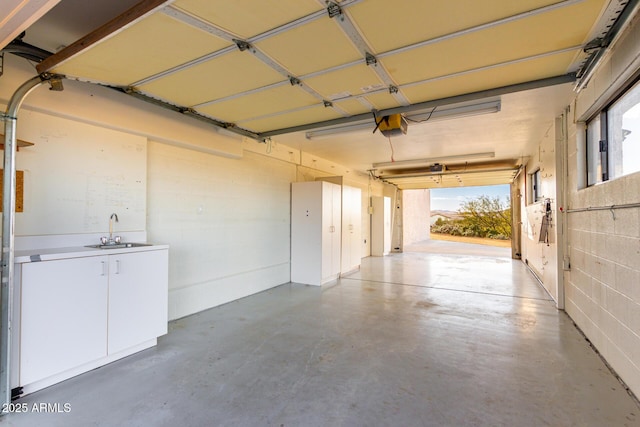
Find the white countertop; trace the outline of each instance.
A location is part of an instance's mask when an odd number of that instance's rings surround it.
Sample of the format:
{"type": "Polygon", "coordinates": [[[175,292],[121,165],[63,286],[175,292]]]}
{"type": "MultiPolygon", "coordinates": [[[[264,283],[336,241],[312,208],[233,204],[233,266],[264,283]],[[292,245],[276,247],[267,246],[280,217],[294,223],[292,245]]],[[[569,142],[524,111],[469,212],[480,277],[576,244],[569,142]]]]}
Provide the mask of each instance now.
{"type": "Polygon", "coordinates": [[[56,248],[33,249],[25,250],[16,250],[14,254],[14,263],[19,264],[24,263],[84,257],[97,256],[116,254],[168,249],[170,245],[163,245],[149,244],[148,246],[128,247],[103,249],[80,246],[56,248]]]}

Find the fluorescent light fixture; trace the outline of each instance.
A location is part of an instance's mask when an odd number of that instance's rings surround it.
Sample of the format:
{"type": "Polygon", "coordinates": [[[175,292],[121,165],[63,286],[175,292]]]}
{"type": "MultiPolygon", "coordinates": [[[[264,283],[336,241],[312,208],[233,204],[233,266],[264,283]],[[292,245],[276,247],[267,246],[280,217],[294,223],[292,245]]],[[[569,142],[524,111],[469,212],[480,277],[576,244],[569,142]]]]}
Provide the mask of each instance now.
{"type": "Polygon", "coordinates": [[[432,165],[436,163],[444,163],[452,161],[461,161],[474,159],[495,158],[495,152],[480,152],[478,153],[474,153],[431,158],[427,159],[415,159],[402,161],[386,162],[376,163],[372,164],[372,169],[395,169],[411,167],[424,167],[432,165]]]}
{"type": "Polygon", "coordinates": [[[371,121],[348,124],[339,126],[306,132],[305,135],[307,139],[321,139],[325,137],[329,137],[334,135],[358,131],[367,129],[371,131],[375,128],[375,123],[372,116],[371,121]]]}
{"type": "Polygon", "coordinates": [[[467,117],[483,114],[498,113],[501,109],[501,100],[496,100],[486,101],[474,103],[470,103],[466,105],[448,106],[436,107],[435,110],[416,114],[405,114],[410,124],[423,121],[426,122],[467,117]]]}
{"type": "MultiPolygon", "coordinates": [[[[488,100],[483,100],[472,102],[440,106],[421,112],[409,112],[404,114],[408,121],[410,126],[415,124],[426,123],[433,121],[466,117],[484,114],[495,113],[501,111],[501,99],[494,99],[488,100]]],[[[324,137],[367,129],[373,130],[375,123],[371,120],[336,126],[307,132],[305,135],[307,139],[320,139],[324,137]]]]}

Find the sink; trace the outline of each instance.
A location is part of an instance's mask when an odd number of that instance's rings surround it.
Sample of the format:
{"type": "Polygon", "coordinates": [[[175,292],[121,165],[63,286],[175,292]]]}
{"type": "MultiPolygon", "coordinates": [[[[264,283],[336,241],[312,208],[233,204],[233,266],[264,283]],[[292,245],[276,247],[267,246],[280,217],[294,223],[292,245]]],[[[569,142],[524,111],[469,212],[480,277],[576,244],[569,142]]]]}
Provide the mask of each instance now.
{"type": "Polygon", "coordinates": [[[111,249],[132,248],[150,246],[151,246],[151,244],[143,243],[134,243],[126,242],[128,243],[108,244],[104,244],[86,245],[85,247],[91,248],[104,249],[111,249]]]}

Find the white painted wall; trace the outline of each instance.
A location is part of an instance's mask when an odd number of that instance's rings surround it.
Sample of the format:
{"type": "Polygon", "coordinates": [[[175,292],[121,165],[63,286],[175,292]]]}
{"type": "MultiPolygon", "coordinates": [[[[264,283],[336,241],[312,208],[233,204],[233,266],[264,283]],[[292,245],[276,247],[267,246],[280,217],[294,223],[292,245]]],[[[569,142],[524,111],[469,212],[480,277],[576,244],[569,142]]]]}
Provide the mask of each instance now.
{"type": "MultiPolygon", "coordinates": [[[[143,137],[27,110],[20,113],[20,124],[18,131],[19,137],[36,145],[20,149],[16,156],[16,167],[24,173],[23,212],[16,213],[15,236],[50,235],[89,233],[108,233],[109,216],[115,212],[120,219],[113,229],[117,233],[132,231],[144,231],[146,219],[147,139],[143,137]]],[[[100,243],[96,240],[88,243],[100,243]]]]}
{"type": "Polygon", "coordinates": [[[522,259],[538,277],[547,291],[557,303],[558,301],[558,271],[556,262],[558,242],[557,230],[558,211],[556,190],[557,174],[555,150],[556,142],[555,123],[550,123],[549,128],[539,143],[535,154],[531,156],[519,178],[520,193],[525,196],[520,198],[521,208],[521,249],[522,259]],[[552,211],[549,233],[549,243],[540,243],[540,235],[542,222],[546,207],[543,200],[550,199],[552,211]],[[530,174],[537,170],[540,170],[543,201],[536,202],[532,200],[530,174]]]}
{"type": "MultiPolygon", "coordinates": [[[[215,131],[213,127],[200,121],[150,104],[113,90],[95,85],[63,79],[64,91],[60,92],[49,91],[46,85],[39,87],[26,98],[20,111],[33,111],[92,125],[124,132],[175,145],[227,157],[238,158],[242,157],[242,143],[240,138],[230,136],[215,131]]],[[[35,70],[29,62],[8,53],[4,59],[4,73],[0,79],[0,104],[4,107],[17,88],[29,79],[35,76],[35,70]]],[[[21,132],[20,125],[22,114],[18,112],[18,132],[21,132]]]]}
{"type": "MultiPolygon", "coordinates": [[[[87,204],[90,198],[77,192],[61,203],[67,188],[50,188],[52,183],[65,182],[103,194],[114,194],[110,180],[92,178],[90,173],[76,174],[77,170],[98,164],[107,151],[109,162],[118,161],[127,166],[126,174],[144,180],[144,191],[135,195],[144,208],[132,228],[146,234],[149,241],[170,245],[169,315],[172,320],[290,281],[290,182],[312,180],[319,176],[342,176],[344,184],[362,189],[363,257],[370,254],[368,194],[382,194],[385,186],[342,166],[277,143],[265,144],[220,133],[209,125],[162,109],[108,89],[72,81],[64,81],[65,90],[59,94],[40,87],[25,100],[18,121],[18,137],[25,139],[39,139],[37,148],[21,150],[17,164],[30,171],[26,184],[29,210],[42,216],[44,221],[38,227],[55,225],[55,218],[73,218],[61,232],[76,236],[87,231],[86,238],[95,239],[96,233],[89,233],[83,222],[75,219],[78,204],[87,204]],[[36,173],[37,165],[60,158],[66,166],[55,170],[55,177],[36,173]],[[59,152],[52,152],[44,139],[47,129],[53,130],[59,152]],[[48,187],[59,201],[53,206],[42,194],[48,187]],[[123,145],[134,148],[136,163],[122,149],[123,145]],[[111,156],[112,147],[119,147],[116,156],[111,156]],[[137,142],[144,150],[136,152],[137,142]],[[34,129],[45,130],[34,134],[34,129]]],[[[8,54],[5,58],[5,73],[0,80],[0,102],[7,102],[17,87],[33,76],[33,68],[25,61],[8,54]]],[[[55,245],[49,237],[29,237],[29,247],[55,245]]],[[[26,225],[19,230],[25,235],[36,234],[35,226],[26,225]]],[[[117,193],[107,204],[109,210],[121,201],[117,193]]],[[[127,223],[125,214],[119,225],[123,231],[127,223]]]]}
{"type": "Polygon", "coordinates": [[[403,245],[408,245],[430,239],[430,226],[431,222],[430,211],[430,190],[425,189],[421,190],[402,190],[403,204],[403,245]]]}
{"type": "MultiPolygon", "coordinates": [[[[640,213],[638,208],[615,210],[613,215],[609,210],[571,213],[566,215],[568,234],[568,253],[570,257],[570,270],[565,273],[566,311],[604,357],[636,395],[640,395],[640,213]]],[[[584,188],[584,122],[597,109],[603,107],[613,93],[622,87],[628,78],[640,69],[640,20],[637,16],[633,23],[598,70],[587,87],[578,95],[574,112],[574,119],[569,128],[568,165],[568,208],[573,209],[640,202],[640,173],[618,178],[596,186],[584,188]]]]}
{"type": "Polygon", "coordinates": [[[240,298],[289,281],[290,275],[290,183],[295,180],[295,165],[248,152],[242,159],[228,159],[151,141],[148,150],[148,236],[150,240],[170,244],[169,318],[177,318],[240,298]]]}

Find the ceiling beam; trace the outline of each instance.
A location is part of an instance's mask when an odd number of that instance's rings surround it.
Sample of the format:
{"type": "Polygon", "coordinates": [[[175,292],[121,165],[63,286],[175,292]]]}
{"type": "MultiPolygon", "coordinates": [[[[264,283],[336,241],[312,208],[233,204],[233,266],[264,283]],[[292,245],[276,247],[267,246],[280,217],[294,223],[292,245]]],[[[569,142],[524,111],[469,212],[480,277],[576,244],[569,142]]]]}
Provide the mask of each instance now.
{"type": "MultiPolygon", "coordinates": [[[[562,84],[575,82],[575,74],[572,73],[533,81],[526,82],[470,93],[444,98],[422,102],[406,106],[387,109],[379,111],[377,115],[382,116],[409,112],[447,105],[471,101],[523,91],[535,89],[562,84]]],[[[258,133],[262,139],[284,134],[346,124],[371,120],[372,117],[370,113],[365,113],[358,115],[302,125],[258,133]]]]}
{"type": "Polygon", "coordinates": [[[173,0],[142,0],[131,8],[115,18],[111,20],[86,36],[80,39],[38,64],[36,68],[39,74],[47,72],[95,44],[121,31],[128,25],[162,7],[166,3],[173,0]]]}

